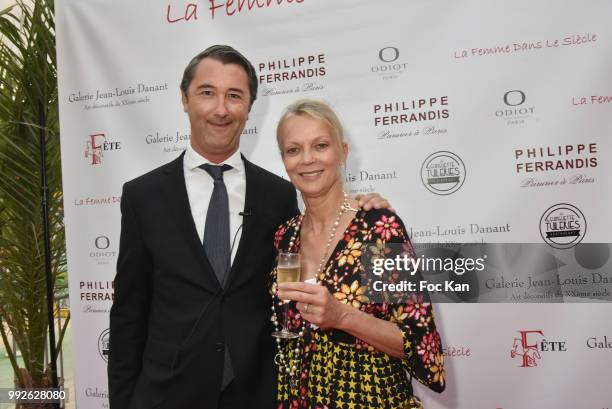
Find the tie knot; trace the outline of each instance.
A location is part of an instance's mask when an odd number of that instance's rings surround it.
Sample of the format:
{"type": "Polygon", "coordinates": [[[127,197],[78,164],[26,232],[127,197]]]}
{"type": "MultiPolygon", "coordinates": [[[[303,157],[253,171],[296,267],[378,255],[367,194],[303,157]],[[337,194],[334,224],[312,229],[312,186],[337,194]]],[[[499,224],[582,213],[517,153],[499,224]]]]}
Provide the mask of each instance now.
{"type": "Polygon", "coordinates": [[[199,167],[204,170],[211,175],[212,178],[216,181],[223,180],[223,172],[232,169],[232,166],[225,164],[220,166],[216,165],[206,164],[204,164],[199,167]]]}

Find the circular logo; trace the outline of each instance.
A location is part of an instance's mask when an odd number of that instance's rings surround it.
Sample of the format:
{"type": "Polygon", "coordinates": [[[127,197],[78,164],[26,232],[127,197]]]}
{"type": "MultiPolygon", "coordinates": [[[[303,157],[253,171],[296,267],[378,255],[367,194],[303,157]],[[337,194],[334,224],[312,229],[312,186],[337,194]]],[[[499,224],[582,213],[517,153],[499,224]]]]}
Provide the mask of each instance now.
{"type": "Polygon", "coordinates": [[[516,106],[521,105],[525,102],[526,98],[526,96],[524,92],[519,90],[512,90],[505,93],[503,99],[505,104],[509,106],[516,106]]]}
{"type": "Polygon", "coordinates": [[[565,249],[573,247],[582,241],[586,233],[587,225],[586,219],[583,213],[576,207],[570,204],[565,203],[561,203],[552,206],[545,211],[540,220],[540,232],[544,241],[551,246],[558,249],[565,249]]]}
{"type": "Polygon", "coordinates": [[[106,362],[108,362],[109,348],[109,337],[110,331],[109,329],[105,329],[100,335],[98,339],[98,351],[102,359],[106,362]]]}
{"type": "Polygon", "coordinates": [[[452,152],[446,151],[438,151],[428,156],[423,163],[421,169],[421,176],[424,186],[431,192],[440,195],[448,195],[454,193],[463,185],[466,175],[466,168],[461,158],[452,152]]]}
{"type": "Polygon", "coordinates": [[[384,62],[392,62],[396,61],[399,57],[399,52],[398,48],[394,47],[386,47],[379,50],[379,59],[384,62]]]}
{"type": "Polygon", "coordinates": [[[98,249],[103,250],[108,249],[110,245],[110,241],[108,237],[104,236],[97,236],[95,240],[95,247],[98,249]]]}

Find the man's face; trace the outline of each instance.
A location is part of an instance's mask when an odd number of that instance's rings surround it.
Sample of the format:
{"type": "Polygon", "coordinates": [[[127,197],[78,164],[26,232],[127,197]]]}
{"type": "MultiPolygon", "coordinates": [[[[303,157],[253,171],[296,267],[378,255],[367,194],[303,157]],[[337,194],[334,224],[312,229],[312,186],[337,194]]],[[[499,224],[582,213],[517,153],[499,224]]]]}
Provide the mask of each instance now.
{"type": "Polygon", "coordinates": [[[247,74],[243,68],[236,64],[225,64],[210,58],[204,58],[197,66],[192,80],[188,88],[187,93],[182,95],[183,110],[188,114],[191,126],[191,145],[195,151],[212,161],[218,163],[226,159],[234,153],[239,147],[240,136],[247,120],[250,106],[250,97],[247,74]]]}

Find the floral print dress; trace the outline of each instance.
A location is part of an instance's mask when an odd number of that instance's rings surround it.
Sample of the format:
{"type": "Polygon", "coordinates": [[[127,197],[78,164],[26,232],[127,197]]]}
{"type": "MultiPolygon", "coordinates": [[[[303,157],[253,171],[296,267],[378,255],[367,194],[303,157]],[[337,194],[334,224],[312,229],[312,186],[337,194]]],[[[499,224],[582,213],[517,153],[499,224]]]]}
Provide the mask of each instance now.
{"type": "MultiPolygon", "coordinates": [[[[394,258],[396,254],[415,255],[403,224],[397,215],[387,210],[359,210],[345,231],[318,278],[319,285],[324,285],[336,299],[381,319],[393,322],[400,328],[404,341],[405,359],[394,358],[375,349],[362,340],[340,330],[322,330],[304,322],[292,301],[289,307],[289,328],[295,332],[304,331],[302,338],[279,341],[279,348],[291,366],[296,368],[297,375],[291,378],[281,363],[278,378],[278,409],[369,408],[405,408],[412,394],[411,376],[438,393],[445,388],[445,374],[440,336],[435,327],[431,304],[426,293],[405,293],[400,297],[386,297],[383,302],[370,295],[373,281],[381,279],[370,272],[362,263],[370,257],[394,258]]],[[[297,216],[280,226],[275,235],[276,250],[299,252],[300,242],[296,229],[300,229],[303,216],[297,216]],[[290,247],[291,236],[296,236],[294,244],[290,247]]],[[[274,301],[274,312],[282,323],[283,303],[275,296],[276,270],[272,269],[270,286],[274,301]]],[[[384,279],[392,282],[401,278],[391,271],[384,279]]]]}

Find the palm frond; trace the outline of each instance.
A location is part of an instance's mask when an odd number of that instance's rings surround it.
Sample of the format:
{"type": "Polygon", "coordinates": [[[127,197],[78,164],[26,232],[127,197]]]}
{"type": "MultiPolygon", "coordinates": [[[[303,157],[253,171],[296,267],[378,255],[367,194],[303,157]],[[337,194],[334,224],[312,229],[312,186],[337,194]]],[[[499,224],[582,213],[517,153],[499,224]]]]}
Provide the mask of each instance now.
{"type": "MultiPolygon", "coordinates": [[[[57,98],[57,86],[53,0],[35,0],[26,4],[23,0],[17,0],[14,5],[0,11],[0,170],[3,176],[0,180],[0,322],[7,327],[22,355],[24,368],[37,386],[48,374],[43,365],[47,331],[46,292],[43,228],[41,206],[39,138],[42,132],[47,148],[47,166],[49,191],[50,233],[52,256],[52,273],[55,282],[61,284],[55,291],[65,289],[65,280],[57,280],[66,275],[61,177],[57,98]]],[[[15,362],[11,361],[18,383],[23,386],[24,379],[15,362]]],[[[12,348],[5,339],[7,334],[1,333],[6,349],[12,348]]],[[[59,349],[59,343],[54,348],[59,349]]]]}

